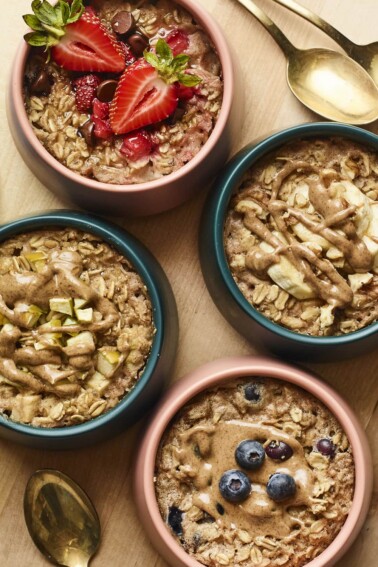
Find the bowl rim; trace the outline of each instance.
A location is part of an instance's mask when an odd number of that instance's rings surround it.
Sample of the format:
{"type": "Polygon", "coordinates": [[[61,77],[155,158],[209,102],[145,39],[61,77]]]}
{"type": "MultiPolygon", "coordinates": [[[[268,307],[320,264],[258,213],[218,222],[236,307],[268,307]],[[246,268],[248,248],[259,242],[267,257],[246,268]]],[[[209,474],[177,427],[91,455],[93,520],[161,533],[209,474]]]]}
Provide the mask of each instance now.
{"type": "Polygon", "coordinates": [[[13,64],[10,82],[10,95],[20,127],[27,141],[40,158],[57,173],[69,181],[99,192],[140,193],[163,187],[180,180],[191,172],[211,153],[226,127],[231,110],[234,96],[235,84],[235,72],[231,52],[221,28],[213,18],[203,7],[192,0],[174,0],[190,13],[194,15],[195,20],[200,24],[213,43],[221,63],[223,83],[223,97],[220,112],[214,127],[208,139],[195,156],[186,164],[174,172],[155,180],[133,184],[122,184],[107,183],[88,178],[76,173],[65,166],[49,153],[37,138],[28,119],[24,103],[23,90],[24,67],[31,47],[23,40],[18,49],[13,64]]]}
{"type": "Polygon", "coordinates": [[[249,144],[244,147],[229,161],[224,170],[215,181],[210,199],[214,206],[210,220],[212,224],[210,228],[216,261],[222,280],[233,300],[243,312],[269,331],[283,338],[298,342],[299,345],[328,347],[345,345],[351,342],[358,342],[378,332],[378,321],[372,323],[366,327],[343,335],[321,337],[308,335],[290,330],[272,321],[249,303],[237,285],[233,278],[228,264],[224,247],[223,232],[225,219],[230,199],[245,173],[256,161],[285,143],[297,138],[311,138],[319,136],[337,136],[350,139],[374,147],[378,150],[378,135],[354,126],[341,123],[323,122],[301,124],[282,130],[271,135],[255,144],[249,144]]]}
{"type": "Polygon", "coordinates": [[[149,356],[139,379],[129,393],[121,399],[119,403],[104,414],[82,423],[64,427],[46,428],[19,423],[0,416],[0,426],[26,436],[49,439],[60,439],[75,438],[93,431],[120,417],[139,397],[152,378],[161,353],[166,326],[163,314],[164,310],[158,283],[139,255],[139,251],[144,251],[151,255],[151,259],[157,261],[152,255],[136,238],[120,227],[95,215],[67,210],[62,211],[58,210],[20,218],[0,226],[0,243],[18,234],[40,229],[72,227],[99,236],[129,260],[135,270],[141,277],[147,288],[152,307],[153,323],[156,331],[153,340],[149,356]]]}
{"type": "Polygon", "coordinates": [[[162,436],[179,410],[194,397],[205,390],[236,379],[255,375],[289,382],[305,390],[321,401],[337,419],[349,439],[352,448],[355,466],[355,486],[351,508],[347,518],[340,531],[332,542],[319,556],[307,563],[305,567],[329,567],[344,554],[357,536],[367,515],[373,486],[373,465],[366,434],[353,411],[339,393],[319,378],[304,369],[275,359],[261,356],[240,356],[219,359],[199,367],[174,384],[166,393],[151,418],[142,438],[134,469],[135,496],[138,512],[142,523],[151,537],[158,540],[159,551],[163,553],[169,551],[170,557],[163,557],[169,562],[173,557],[186,567],[203,567],[203,565],[186,553],[170,532],[159,511],[154,486],[154,470],[157,453],[162,436]]]}

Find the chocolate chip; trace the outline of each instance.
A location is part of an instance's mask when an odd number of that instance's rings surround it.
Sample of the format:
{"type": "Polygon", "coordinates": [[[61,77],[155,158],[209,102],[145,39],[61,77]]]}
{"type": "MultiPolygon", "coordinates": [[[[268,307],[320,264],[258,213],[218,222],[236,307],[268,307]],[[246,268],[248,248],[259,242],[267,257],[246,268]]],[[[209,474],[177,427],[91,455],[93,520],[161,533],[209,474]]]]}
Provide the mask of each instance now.
{"type": "Polygon", "coordinates": [[[41,94],[48,95],[51,90],[51,85],[49,77],[45,70],[40,70],[33,81],[30,86],[30,90],[31,94],[41,94]]]}
{"type": "Polygon", "coordinates": [[[225,511],[224,507],[219,503],[217,503],[216,506],[216,508],[218,512],[220,515],[224,515],[225,511]]]}
{"type": "Polygon", "coordinates": [[[181,107],[177,107],[172,115],[171,115],[166,119],[168,124],[170,125],[174,125],[177,122],[181,120],[184,115],[186,111],[185,109],[181,107]]]}
{"type": "Polygon", "coordinates": [[[84,138],[89,148],[90,147],[94,147],[96,140],[96,138],[94,132],[94,123],[90,120],[88,120],[80,127],[78,131],[80,135],[84,138]]]}
{"type": "Polygon", "coordinates": [[[169,508],[168,519],[168,524],[177,535],[182,535],[183,533],[182,525],[183,517],[183,513],[181,510],[174,506],[173,506],[169,508]]]}
{"type": "Polygon", "coordinates": [[[111,21],[112,30],[119,35],[124,35],[128,33],[135,25],[135,21],[133,15],[129,11],[122,10],[114,15],[111,21]]]}
{"type": "Polygon", "coordinates": [[[97,98],[102,102],[110,102],[113,100],[116,88],[117,88],[118,82],[115,80],[106,80],[101,82],[99,86],[97,88],[97,98]]]}
{"type": "Polygon", "coordinates": [[[149,45],[149,40],[145,36],[140,33],[136,32],[129,37],[127,41],[136,57],[140,57],[142,56],[144,51],[149,45]]]}

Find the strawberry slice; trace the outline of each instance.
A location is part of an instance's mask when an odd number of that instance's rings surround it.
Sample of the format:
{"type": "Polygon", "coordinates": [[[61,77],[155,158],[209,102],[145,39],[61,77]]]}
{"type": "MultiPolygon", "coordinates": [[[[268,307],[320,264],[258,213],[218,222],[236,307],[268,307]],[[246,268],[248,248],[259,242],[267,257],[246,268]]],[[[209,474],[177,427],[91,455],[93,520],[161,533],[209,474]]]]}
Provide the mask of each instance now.
{"type": "Polygon", "coordinates": [[[122,72],[125,67],[125,58],[124,51],[117,41],[104,26],[101,21],[94,13],[86,11],[82,15],[79,20],[65,27],[65,33],[58,44],[51,48],[51,54],[56,63],[65,69],[73,71],[112,72],[122,72]]]}
{"type": "Polygon", "coordinates": [[[119,82],[114,98],[110,106],[110,123],[113,130],[116,134],[123,134],[142,127],[162,121],[173,113],[177,106],[178,102],[175,85],[166,83],[159,75],[156,69],[144,60],[140,59],[135,63],[127,67],[119,82]]]}
{"type": "Polygon", "coordinates": [[[171,49],[174,55],[177,55],[183,53],[188,49],[189,45],[189,39],[187,34],[183,30],[175,29],[169,33],[166,38],[166,42],[171,49]]]}
{"type": "Polygon", "coordinates": [[[131,161],[136,161],[141,159],[150,155],[154,148],[154,145],[152,141],[151,137],[147,131],[143,129],[128,134],[124,137],[120,152],[124,155],[131,161]]]}

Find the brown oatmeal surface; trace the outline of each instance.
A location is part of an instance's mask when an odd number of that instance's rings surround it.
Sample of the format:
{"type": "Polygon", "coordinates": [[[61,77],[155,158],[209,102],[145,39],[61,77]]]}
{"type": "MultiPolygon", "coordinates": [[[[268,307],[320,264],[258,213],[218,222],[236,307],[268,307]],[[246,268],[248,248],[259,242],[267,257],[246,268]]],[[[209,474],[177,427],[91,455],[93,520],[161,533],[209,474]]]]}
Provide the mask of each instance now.
{"type": "Polygon", "coordinates": [[[50,229],[18,235],[0,244],[0,413],[12,420],[36,426],[51,427],[75,425],[100,415],[115,406],[133,387],[140,377],[151,349],[154,333],[152,309],[146,286],[127,259],[95,235],[72,229],[50,229]]]}
{"type": "Polygon", "coordinates": [[[350,508],[354,490],[354,464],[350,444],[340,425],[328,409],[311,395],[295,386],[268,378],[240,378],[220,387],[205,391],[186,405],[173,420],[164,435],[156,460],[155,485],[160,512],[173,534],[188,553],[202,564],[211,567],[229,566],[238,567],[302,567],[318,555],[332,542],[344,523],[350,508]],[[240,468],[235,459],[235,448],[245,439],[258,440],[266,448],[271,441],[284,441],[293,449],[293,456],[282,462],[267,457],[259,470],[244,471],[251,479],[252,489],[247,499],[238,504],[225,501],[217,485],[224,471],[240,468]],[[283,472],[293,476],[297,485],[297,494],[284,502],[273,502],[266,493],[266,484],[270,476],[277,472],[283,472]],[[321,439],[332,441],[334,450],[331,456],[322,455],[317,448],[317,442],[321,439]],[[246,399],[246,387],[253,392],[252,400],[246,399]]]}
{"type": "Polygon", "coordinates": [[[217,54],[209,38],[202,29],[185,10],[168,0],[129,2],[122,0],[98,0],[92,3],[101,19],[109,26],[113,15],[120,9],[131,11],[140,30],[149,40],[151,45],[174,29],[182,30],[189,36],[189,47],[186,53],[190,58],[189,70],[202,79],[195,96],[182,103],[183,116],[171,124],[169,119],[154,126],[151,131],[155,148],[152,154],[137,161],[128,160],[120,151],[123,136],[117,136],[108,141],[99,139],[94,147],[88,146],[84,138],[78,135],[78,129],[88,121],[90,114],[79,112],[76,107],[70,74],[52,63],[48,67],[48,72],[54,82],[49,96],[29,96],[26,88],[25,95],[26,111],[36,136],[50,153],[59,161],[73,171],[82,175],[105,183],[122,184],[131,184],[151,181],[176,171],[192,159],[206,142],[213,129],[221,107],[223,88],[221,65],[217,54]]]}
{"type": "Polygon", "coordinates": [[[265,316],[291,330],[316,336],[345,334],[363,328],[378,319],[378,153],[350,140],[335,138],[331,139],[301,140],[287,144],[256,163],[245,175],[237,191],[231,200],[225,223],[224,240],[226,255],[234,279],[246,299],[265,316]]]}

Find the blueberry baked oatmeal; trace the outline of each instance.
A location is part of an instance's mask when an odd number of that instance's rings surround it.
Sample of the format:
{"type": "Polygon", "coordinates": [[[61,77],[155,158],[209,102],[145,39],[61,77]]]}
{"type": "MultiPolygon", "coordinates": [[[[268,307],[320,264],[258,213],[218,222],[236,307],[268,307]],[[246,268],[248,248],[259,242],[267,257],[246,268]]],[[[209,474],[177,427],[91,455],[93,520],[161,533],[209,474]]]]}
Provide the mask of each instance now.
{"type": "Polygon", "coordinates": [[[302,567],[320,554],[333,541],[347,518],[354,492],[354,462],[349,440],[330,411],[310,394],[294,385],[268,378],[241,378],[202,393],[185,405],[167,428],[159,448],[156,461],[155,484],[159,508],[167,527],[189,555],[204,565],[214,567],[227,565],[235,567],[302,567]]]}

